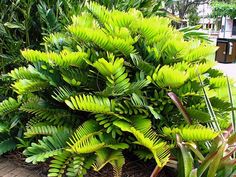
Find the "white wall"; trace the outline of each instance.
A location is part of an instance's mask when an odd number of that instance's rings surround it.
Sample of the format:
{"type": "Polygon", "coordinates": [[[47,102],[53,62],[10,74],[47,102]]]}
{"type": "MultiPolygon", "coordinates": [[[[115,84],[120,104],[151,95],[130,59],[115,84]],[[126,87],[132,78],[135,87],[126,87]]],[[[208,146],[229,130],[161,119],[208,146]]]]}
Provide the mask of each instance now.
{"type": "Polygon", "coordinates": [[[202,4],[198,6],[198,13],[200,17],[207,17],[211,14],[212,10],[211,6],[208,4],[202,4]]]}
{"type": "Polygon", "coordinates": [[[223,37],[230,38],[235,36],[232,36],[233,21],[234,20],[232,20],[228,17],[225,18],[224,16],[222,19],[222,26],[224,26],[226,24],[225,34],[225,37],[224,35],[224,31],[221,30],[219,36],[219,37],[223,37]],[[226,21],[226,22],[225,24],[225,19],[226,21]]]}

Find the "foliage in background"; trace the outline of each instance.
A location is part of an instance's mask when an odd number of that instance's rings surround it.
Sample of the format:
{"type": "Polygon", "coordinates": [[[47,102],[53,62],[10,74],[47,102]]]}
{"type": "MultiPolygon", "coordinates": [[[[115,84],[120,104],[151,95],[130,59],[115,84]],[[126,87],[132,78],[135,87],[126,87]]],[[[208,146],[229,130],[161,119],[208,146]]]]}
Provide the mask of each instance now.
{"type": "Polygon", "coordinates": [[[192,8],[189,13],[188,16],[189,24],[190,26],[194,26],[199,24],[200,18],[197,11],[197,8],[192,8]]]}
{"type": "Polygon", "coordinates": [[[185,21],[184,20],[188,18],[189,15],[193,15],[193,12],[198,9],[199,5],[208,3],[210,1],[208,0],[176,0],[178,1],[173,1],[173,3],[169,4],[168,9],[174,16],[178,16],[180,20],[180,23],[175,23],[175,25],[178,29],[179,28],[183,25],[184,25],[185,21]]]}
{"type": "Polygon", "coordinates": [[[9,89],[10,88],[8,80],[4,75],[8,72],[13,68],[17,66],[21,66],[25,64],[24,60],[20,54],[20,50],[24,48],[42,49],[40,44],[44,35],[48,35],[50,33],[63,30],[64,25],[66,25],[71,21],[70,16],[79,12],[80,5],[73,6],[73,3],[80,1],[73,0],[75,1],[55,0],[51,1],[29,0],[25,1],[19,0],[14,0],[10,1],[6,0],[1,0],[0,3],[0,72],[2,75],[0,79],[0,90],[1,100],[7,96],[12,95],[9,89]]]}
{"type": "MultiPolygon", "coordinates": [[[[40,49],[44,49],[40,45],[44,36],[48,35],[51,33],[64,30],[63,28],[71,22],[71,16],[80,13],[86,1],[84,0],[52,0],[48,1],[36,0],[0,0],[0,71],[1,75],[0,82],[0,100],[3,100],[7,96],[12,96],[9,86],[8,78],[5,78],[4,74],[8,72],[13,68],[17,66],[21,66],[25,64],[25,62],[19,53],[21,49],[25,48],[40,49]]],[[[165,15],[165,14],[164,7],[172,2],[169,0],[150,0],[146,1],[140,0],[136,1],[128,0],[130,1],[118,0],[109,1],[105,0],[97,0],[97,2],[109,8],[114,8],[122,10],[127,10],[131,8],[136,8],[141,10],[144,14],[149,16],[155,14],[165,15]]]]}
{"type": "MultiPolygon", "coordinates": [[[[12,87],[18,97],[5,99],[0,106],[1,120],[0,139],[1,154],[14,148],[17,143],[19,148],[25,149],[24,153],[27,157],[26,162],[39,163],[52,158],[48,176],[59,176],[65,174],[69,176],[83,176],[90,167],[97,171],[109,163],[113,166],[115,176],[121,176],[122,168],[125,161],[124,155],[128,152],[137,155],[140,159],[147,160],[154,159],[159,172],[164,166],[173,166],[171,159],[177,160],[182,164],[191,160],[190,167],[178,165],[178,172],[180,176],[189,176],[194,165],[199,167],[198,153],[191,158],[185,147],[188,143],[201,151],[202,156],[206,156],[210,151],[209,143],[220,135],[221,131],[230,126],[230,106],[227,95],[228,91],[226,80],[219,71],[212,69],[213,64],[207,60],[208,56],[215,52],[216,48],[188,37],[188,41],[184,40],[185,34],[177,30],[173,29],[168,18],[152,16],[146,19],[141,12],[134,9],[124,12],[116,10],[109,11],[95,3],[89,3],[81,15],[73,16],[71,25],[67,26],[66,32],[51,34],[44,38],[45,51],[26,49],[21,52],[29,66],[16,68],[8,74],[14,81],[12,87]],[[216,116],[209,116],[208,107],[203,98],[206,92],[216,116]],[[168,92],[175,92],[178,96],[176,107],[168,96],[168,92]],[[181,116],[179,109],[181,101],[186,109],[181,116]],[[205,89],[201,89],[203,84],[205,89]],[[215,128],[216,121],[218,126],[215,128]],[[23,133],[24,137],[20,138],[23,133]]],[[[207,164],[203,170],[211,171],[212,167],[207,164]]],[[[219,173],[221,169],[215,166],[216,172],[219,173]]]]}
{"type": "Polygon", "coordinates": [[[213,2],[212,5],[212,12],[211,16],[216,18],[221,17],[227,16],[231,18],[232,19],[234,19],[236,16],[236,5],[235,1],[234,3],[216,2],[213,2]]]}

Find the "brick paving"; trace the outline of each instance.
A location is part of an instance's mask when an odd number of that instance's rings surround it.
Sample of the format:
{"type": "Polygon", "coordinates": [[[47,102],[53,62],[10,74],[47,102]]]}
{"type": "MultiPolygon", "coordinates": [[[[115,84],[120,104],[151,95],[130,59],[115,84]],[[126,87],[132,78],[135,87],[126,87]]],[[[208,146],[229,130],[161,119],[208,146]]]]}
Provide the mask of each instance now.
{"type": "Polygon", "coordinates": [[[39,175],[33,171],[31,171],[29,170],[18,166],[9,160],[5,158],[0,158],[0,177],[40,177],[40,175],[39,175]]]}

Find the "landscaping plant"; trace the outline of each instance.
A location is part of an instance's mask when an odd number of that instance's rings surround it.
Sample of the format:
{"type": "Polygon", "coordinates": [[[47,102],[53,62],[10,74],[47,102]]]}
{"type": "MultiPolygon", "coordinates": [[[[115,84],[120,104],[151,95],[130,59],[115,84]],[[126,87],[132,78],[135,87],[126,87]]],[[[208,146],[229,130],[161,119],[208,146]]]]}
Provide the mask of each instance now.
{"type": "MultiPolygon", "coordinates": [[[[175,167],[178,161],[178,176],[199,176],[216,173],[222,169],[217,165],[213,167],[209,163],[213,162],[211,152],[222,153],[217,159],[217,164],[221,158],[232,158],[230,153],[223,157],[226,146],[218,143],[223,131],[230,127],[232,106],[228,100],[228,88],[226,80],[220,72],[212,68],[215,64],[209,61],[209,57],[216,51],[216,47],[190,38],[186,41],[183,33],[171,27],[169,18],[155,16],[145,17],[139,10],[131,9],[127,12],[116,10],[108,10],[103,6],[93,3],[88,3],[85,10],[79,15],[72,17],[72,24],[66,27],[66,32],[52,34],[44,38],[45,52],[37,50],[27,49],[21,51],[22,55],[29,64],[28,66],[16,68],[8,74],[14,81],[11,88],[19,95],[15,98],[9,98],[3,101],[0,106],[1,121],[0,126],[0,150],[1,154],[13,149],[17,145],[24,150],[23,154],[27,157],[25,162],[37,164],[41,162],[50,161],[48,176],[83,176],[89,168],[98,171],[108,164],[112,165],[115,176],[122,176],[122,167],[125,163],[125,155],[129,152],[144,160],[154,159],[157,166],[153,173],[154,177],[166,166],[175,167]],[[204,166],[200,172],[194,169],[200,166],[204,166]],[[23,131],[25,137],[19,137],[23,131]],[[205,100],[212,104],[206,104],[205,100]],[[9,136],[13,133],[15,137],[9,136]],[[192,155],[189,150],[193,151],[192,155]]],[[[235,148],[235,135],[230,138],[231,146],[235,148]]]]}

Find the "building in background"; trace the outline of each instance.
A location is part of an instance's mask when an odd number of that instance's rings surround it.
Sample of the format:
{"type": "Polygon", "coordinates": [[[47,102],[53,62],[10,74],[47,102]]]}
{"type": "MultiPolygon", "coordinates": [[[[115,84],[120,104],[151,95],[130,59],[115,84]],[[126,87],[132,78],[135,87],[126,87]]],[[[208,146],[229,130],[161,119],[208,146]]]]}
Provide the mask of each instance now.
{"type": "Polygon", "coordinates": [[[228,17],[222,17],[221,23],[221,27],[219,35],[219,37],[228,38],[236,38],[236,19],[231,19],[228,17]]]}
{"type": "Polygon", "coordinates": [[[212,9],[210,5],[207,3],[205,4],[199,5],[198,9],[198,13],[201,18],[200,19],[199,24],[203,25],[202,26],[202,30],[210,34],[210,35],[222,38],[236,38],[236,19],[233,19],[233,20],[228,17],[220,17],[217,19],[211,18],[212,9]]]}
{"type": "Polygon", "coordinates": [[[217,32],[218,31],[217,27],[216,20],[210,17],[212,10],[211,6],[207,3],[206,4],[202,4],[198,6],[198,13],[200,17],[199,25],[200,24],[202,25],[202,29],[205,30],[206,30],[211,33],[213,32],[217,32]]]}

